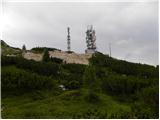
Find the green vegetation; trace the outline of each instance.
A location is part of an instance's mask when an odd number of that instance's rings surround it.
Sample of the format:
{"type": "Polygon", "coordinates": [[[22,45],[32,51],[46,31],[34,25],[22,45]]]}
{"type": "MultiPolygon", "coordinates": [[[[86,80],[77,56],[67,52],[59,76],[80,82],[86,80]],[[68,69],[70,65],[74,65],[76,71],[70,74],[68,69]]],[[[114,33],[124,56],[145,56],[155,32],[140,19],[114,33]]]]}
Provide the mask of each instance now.
{"type": "Polygon", "coordinates": [[[35,53],[43,53],[45,50],[50,51],[55,51],[56,50],[61,51],[61,50],[54,48],[42,47],[34,47],[36,48],[32,48],[31,51],[35,53]]]}
{"type": "MultiPolygon", "coordinates": [[[[48,59],[41,62],[37,62],[32,60],[27,60],[20,57],[12,57],[2,56],[1,62],[2,68],[1,72],[2,77],[1,81],[2,87],[2,118],[90,118],[100,118],[108,119],[119,118],[159,118],[159,74],[159,66],[155,67],[149,65],[132,63],[125,61],[115,59],[101,53],[95,53],[90,60],[90,65],[70,64],[65,64],[59,59],[50,59],[46,57],[48,59]],[[64,85],[65,89],[61,89],[60,85],[64,85]]],[[[47,51],[46,54],[47,57],[47,51]]]]}
{"type": "Polygon", "coordinates": [[[3,55],[14,56],[21,56],[21,54],[22,52],[20,48],[17,48],[11,47],[8,45],[2,40],[1,41],[1,51],[3,55]]]}
{"type": "Polygon", "coordinates": [[[47,49],[46,50],[45,48],[43,57],[42,61],[45,62],[49,62],[50,60],[49,53],[47,49]]]}
{"type": "Polygon", "coordinates": [[[24,44],[22,47],[22,51],[26,52],[26,46],[24,44]]]}
{"type": "MultiPolygon", "coordinates": [[[[10,67],[2,67],[3,71],[2,69],[2,77],[3,79],[1,85],[2,83],[2,92],[3,90],[6,91],[12,91],[12,93],[14,89],[15,91],[19,90],[22,90],[21,93],[24,89],[25,93],[27,91],[39,90],[48,88],[47,89],[55,88],[56,84],[56,81],[51,79],[51,78],[35,74],[36,73],[32,73],[19,69],[17,69],[17,68],[13,66],[8,66],[10,67]]],[[[2,94],[3,96],[3,93],[2,94]]]]}

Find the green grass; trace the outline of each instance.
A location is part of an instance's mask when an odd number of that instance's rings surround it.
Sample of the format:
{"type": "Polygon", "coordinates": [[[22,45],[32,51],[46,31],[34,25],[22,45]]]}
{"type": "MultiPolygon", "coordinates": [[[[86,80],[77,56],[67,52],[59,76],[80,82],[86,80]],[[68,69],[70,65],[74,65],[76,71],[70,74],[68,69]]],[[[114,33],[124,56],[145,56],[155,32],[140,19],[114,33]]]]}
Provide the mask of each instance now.
{"type": "Polygon", "coordinates": [[[125,116],[126,118],[126,113],[131,112],[131,110],[130,106],[123,104],[121,104],[115,101],[109,96],[102,94],[101,95],[101,102],[97,104],[94,104],[86,102],[84,98],[84,94],[81,94],[81,91],[77,90],[74,90],[70,91],[66,91],[62,93],[59,95],[55,95],[51,92],[42,99],[34,99],[32,93],[26,94],[21,96],[17,96],[5,98],[2,99],[2,104],[4,108],[2,112],[2,118],[114,118],[118,118],[121,116],[125,116]]]}
{"type": "Polygon", "coordinates": [[[22,51],[20,49],[16,48],[9,47],[3,46],[1,46],[2,54],[5,55],[21,55],[22,53],[22,51]]]}

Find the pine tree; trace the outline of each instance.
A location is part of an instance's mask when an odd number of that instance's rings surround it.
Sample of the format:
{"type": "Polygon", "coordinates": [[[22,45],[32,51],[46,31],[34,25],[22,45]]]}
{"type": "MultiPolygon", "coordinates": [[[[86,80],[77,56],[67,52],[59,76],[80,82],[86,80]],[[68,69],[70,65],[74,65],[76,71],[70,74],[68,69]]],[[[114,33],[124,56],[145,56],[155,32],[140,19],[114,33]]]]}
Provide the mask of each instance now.
{"type": "Polygon", "coordinates": [[[25,53],[26,50],[26,47],[27,46],[23,45],[22,48],[22,49],[25,53]]]}

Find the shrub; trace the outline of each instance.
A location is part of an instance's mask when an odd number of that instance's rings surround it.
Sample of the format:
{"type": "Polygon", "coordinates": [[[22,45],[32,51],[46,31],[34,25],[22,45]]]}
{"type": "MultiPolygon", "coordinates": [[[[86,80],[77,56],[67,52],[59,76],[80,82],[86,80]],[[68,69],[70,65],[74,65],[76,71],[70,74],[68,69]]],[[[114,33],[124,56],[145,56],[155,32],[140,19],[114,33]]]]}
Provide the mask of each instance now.
{"type": "Polygon", "coordinates": [[[69,89],[77,89],[81,87],[79,86],[81,86],[79,82],[75,80],[71,80],[73,81],[67,81],[69,82],[64,85],[69,89]]]}
{"type": "Polygon", "coordinates": [[[18,69],[14,67],[2,67],[2,71],[1,76],[2,74],[1,78],[2,77],[1,81],[2,87],[2,91],[9,91],[20,90],[29,91],[36,90],[57,88],[56,81],[48,77],[41,76],[34,73],[27,72],[23,70],[18,69]]]}
{"type": "Polygon", "coordinates": [[[63,63],[63,59],[57,58],[55,58],[51,57],[50,60],[55,63],[60,64],[62,64],[63,63]]]}
{"type": "Polygon", "coordinates": [[[44,62],[49,62],[50,60],[50,58],[49,53],[47,49],[45,49],[44,52],[42,60],[44,62]]]}
{"type": "Polygon", "coordinates": [[[90,91],[89,91],[87,95],[86,94],[85,99],[87,102],[96,104],[100,102],[101,100],[98,94],[94,92],[90,91]]]}
{"type": "Polygon", "coordinates": [[[143,88],[153,85],[156,85],[158,83],[158,79],[146,79],[137,77],[129,76],[113,75],[112,75],[107,76],[109,77],[103,78],[101,86],[103,90],[104,91],[112,95],[129,95],[133,94],[138,91],[139,91],[143,88]]]}

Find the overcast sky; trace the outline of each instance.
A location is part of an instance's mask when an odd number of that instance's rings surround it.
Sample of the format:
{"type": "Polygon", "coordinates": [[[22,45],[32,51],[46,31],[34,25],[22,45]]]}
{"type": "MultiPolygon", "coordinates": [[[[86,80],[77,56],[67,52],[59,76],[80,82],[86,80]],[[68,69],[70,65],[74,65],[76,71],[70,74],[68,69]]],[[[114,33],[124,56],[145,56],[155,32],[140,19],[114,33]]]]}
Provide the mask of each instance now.
{"type": "Polygon", "coordinates": [[[149,1],[145,0],[142,2],[131,2],[134,0],[129,0],[129,2],[90,2],[59,2],[59,3],[50,1],[46,2],[41,2],[41,0],[33,2],[28,2],[32,0],[30,0],[23,2],[12,1],[14,0],[7,0],[3,5],[3,19],[4,23],[3,26],[3,40],[12,46],[21,48],[24,43],[26,45],[27,49],[31,49],[33,47],[44,46],[56,48],[61,49],[65,51],[67,47],[67,27],[69,26],[71,29],[71,50],[80,53],[84,53],[86,46],[85,33],[88,25],[93,25],[96,32],[96,38],[97,50],[106,54],[110,53],[109,52],[109,43],[111,43],[112,55],[113,57],[129,61],[136,62],[145,63],[155,65],[159,63],[158,56],[158,3],[156,0],[148,2],[149,1]]]}

